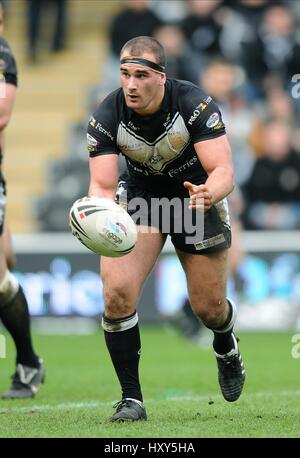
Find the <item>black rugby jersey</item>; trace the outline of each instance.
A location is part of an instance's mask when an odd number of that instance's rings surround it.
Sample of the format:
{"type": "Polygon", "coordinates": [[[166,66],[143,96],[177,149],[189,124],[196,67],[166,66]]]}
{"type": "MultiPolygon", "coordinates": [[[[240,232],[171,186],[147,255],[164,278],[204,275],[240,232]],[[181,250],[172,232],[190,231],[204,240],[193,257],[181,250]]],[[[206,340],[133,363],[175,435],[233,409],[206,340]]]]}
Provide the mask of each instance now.
{"type": "Polygon", "coordinates": [[[0,36],[0,74],[1,82],[4,76],[6,83],[10,83],[17,86],[17,68],[15,60],[10,47],[4,38],[0,36]]]}
{"type": "MultiPolygon", "coordinates": [[[[10,47],[4,38],[0,36],[0,83],[9,83],[17,86],[17,68],[15,60],[10,47]]],[[[3,156],[1,146],[0,144],[0,164],[1,166],[3,156]]],[[[0,90],[2,93],[2,88],[0,90]]]]}
{"type": "Polygon", "coordinates": [[[122,88],[111,93],[99,106],[89,121],[87,136],[88,148],[90,157],[108,154],[123,154],[126,158],[128,171],[132,181],[141,188],[159,192],[177,192],[187,193],[182,184],[186,179],[197,185],[206,181],[207,175],[198,158],[193,144],[200,141],[218,137],[225,134],[225,128],[219,109],[213,100],[193,83],[171,79],[166,80],[165,93],[160,110],[153,115],[141,116],[126,106],[122,88]]]}

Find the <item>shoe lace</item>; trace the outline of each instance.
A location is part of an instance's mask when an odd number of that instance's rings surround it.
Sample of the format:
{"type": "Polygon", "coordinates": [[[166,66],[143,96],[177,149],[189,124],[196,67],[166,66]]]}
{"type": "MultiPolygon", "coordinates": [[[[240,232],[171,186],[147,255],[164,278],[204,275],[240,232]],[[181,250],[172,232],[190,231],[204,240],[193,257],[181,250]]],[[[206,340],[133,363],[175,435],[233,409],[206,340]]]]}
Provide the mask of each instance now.
{"type": "Polygon", "coordinates": [[[118,412],[124,407],[128,407],[130,402],[130,401],[126,399],[123,399],[119,401],[113,405],[113,408],[116,408],[116,412],[118,412]]]}
{"type": "Polygon", "coordinates": [[[219,364],[221,364],[223,374],[224,373],[230,373],[231,377],[234,373],[234,375],[240,375],[241,371],[241,364],[239,358],[239,354],[234,354],[236,355],[226,356],[221,359],[220,357],[219,362],[219,364]]]}

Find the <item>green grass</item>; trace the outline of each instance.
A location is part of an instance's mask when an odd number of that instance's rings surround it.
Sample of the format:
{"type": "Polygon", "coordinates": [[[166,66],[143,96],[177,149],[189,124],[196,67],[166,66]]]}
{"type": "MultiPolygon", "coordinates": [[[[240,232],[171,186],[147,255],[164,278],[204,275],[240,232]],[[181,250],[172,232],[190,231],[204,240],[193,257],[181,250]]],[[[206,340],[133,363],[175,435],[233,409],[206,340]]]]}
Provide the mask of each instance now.
{"type": "MultiPolygon", "coordinates": [[[[19,401],[0,400],[0,437],[60,437],[145,438],[246,437],[300,437],[299,419],[300,415],[300,392],[299,381],[300,359],[293,359],[291,355],[291,333],[241,334],[241,346],[247,373],[247,380],[244,392],[239,401],[231,404],[223,400],[218,387],[216,365],[212,351],[185,341],[182,337],[159,328],[143,327],[141,331],[143,343],[141,365],[141,379],[149,421],[127,424],[109,424],[106,419],[113,413],[112,403],[120,398],[118,384],[108,356],[101,331],[95,336],[47,336],[35,335],[34,340],[36,347],[46,362],[46,382],[35,399],[19,401]]],[[[6,389],[13,369],[14,349],[8,338],[7,359],[0,359],[0,391],[6,389]]]]}

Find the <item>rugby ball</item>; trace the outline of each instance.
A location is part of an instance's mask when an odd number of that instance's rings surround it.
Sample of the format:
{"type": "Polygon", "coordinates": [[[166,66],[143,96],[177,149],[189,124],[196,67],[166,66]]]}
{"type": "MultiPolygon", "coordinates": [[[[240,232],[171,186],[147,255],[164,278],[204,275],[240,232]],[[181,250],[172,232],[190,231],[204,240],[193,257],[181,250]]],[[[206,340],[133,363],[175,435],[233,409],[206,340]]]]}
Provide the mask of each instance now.
{"type": "Polygon", "coordinates": [[[107,198],[91,196],[92,197],[84,197],[76,201],[71,208],[69,215],[69,223],[72,234],[84,245],[93,252],[99,255],[110,257],[121,257],[131,252],[136,244],[137,238],[137,229],[134,222],[127,212],[113,201],[107,198]]]}

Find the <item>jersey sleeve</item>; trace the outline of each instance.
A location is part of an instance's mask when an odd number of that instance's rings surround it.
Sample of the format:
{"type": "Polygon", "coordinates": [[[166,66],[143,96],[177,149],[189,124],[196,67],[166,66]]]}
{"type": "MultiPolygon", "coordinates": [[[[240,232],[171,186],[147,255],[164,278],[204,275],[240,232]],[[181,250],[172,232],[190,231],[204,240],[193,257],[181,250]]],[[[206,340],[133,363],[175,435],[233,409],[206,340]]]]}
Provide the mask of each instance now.
{"type": "Polygon", "coordinates": [[[185,122],[191,136],[193,143],[196,143],[201,141],[215,138],[226,134],[226,131],[221,112],[217,105],[210,96],[205,94],[195,86],[190,88],[189,94],[184,97],[185,122]]]}
{"type": "Polygon", "coordinates": [[[4,38],[0,37],[0,79],[5,78],[5,83],[9,83],[17,86],[18,81],[17,74],[17,68],[15,59],[10,48],[8,44],[4,38]]]}
{"type": "Polygon", "coordinates": [[[100,155],[113,154],[119,154],[116,139],[117,134],[116,127],[117,123],[115,118],[116,112],[112,97],[109,96],[101,103],[93,115],[90,117],[87,130],[87,146],[90,157],[95,157],[100,155]]]}

